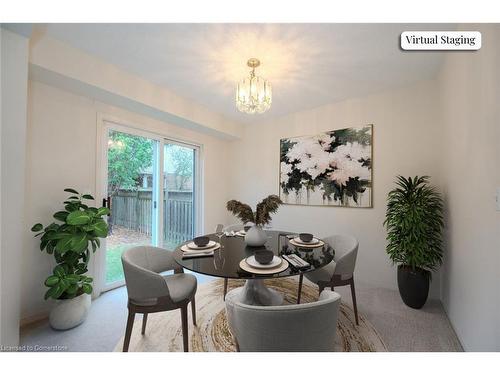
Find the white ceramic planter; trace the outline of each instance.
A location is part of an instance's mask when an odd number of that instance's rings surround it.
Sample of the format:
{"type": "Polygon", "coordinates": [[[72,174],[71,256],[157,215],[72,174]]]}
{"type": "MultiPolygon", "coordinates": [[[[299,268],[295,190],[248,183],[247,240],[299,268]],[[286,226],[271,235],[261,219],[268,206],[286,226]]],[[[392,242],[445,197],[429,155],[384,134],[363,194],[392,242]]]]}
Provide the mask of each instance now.
{"type": "Polygon", "coordinates": [[[49,320],[51,327],[57,330],[65,330],[73,328],[82,323],[87,318],[91,303],[91,296],[88,294],[83,294],[72,299],[62,300],[57,300],[55,305],[52,309],[49,316],[49,320]]]}
{"type": "Polygon", "coordinates": [[[266,243],[267,239],[267,236],[265,232],[262,228],[263,227],[259,226],[256,225],[251,227],[248,231],[245,236],[245,242],[248,246],[259,247],[257,246],[262,246],[266,243]]]}

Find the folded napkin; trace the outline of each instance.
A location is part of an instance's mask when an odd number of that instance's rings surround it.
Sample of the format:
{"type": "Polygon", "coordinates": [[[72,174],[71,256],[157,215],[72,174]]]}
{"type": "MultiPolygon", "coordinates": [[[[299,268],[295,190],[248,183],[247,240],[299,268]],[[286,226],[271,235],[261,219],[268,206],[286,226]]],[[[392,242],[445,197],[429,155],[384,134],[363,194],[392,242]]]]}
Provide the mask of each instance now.
{"type": "Polygon", "coordinates": [[[194,250],[196,251],[183,251],[183,255],[182,258],[185,259],[193,258],[204,257],[213,256],[214,254],[214,250],[210,250],[206,251],[194,250]]]}

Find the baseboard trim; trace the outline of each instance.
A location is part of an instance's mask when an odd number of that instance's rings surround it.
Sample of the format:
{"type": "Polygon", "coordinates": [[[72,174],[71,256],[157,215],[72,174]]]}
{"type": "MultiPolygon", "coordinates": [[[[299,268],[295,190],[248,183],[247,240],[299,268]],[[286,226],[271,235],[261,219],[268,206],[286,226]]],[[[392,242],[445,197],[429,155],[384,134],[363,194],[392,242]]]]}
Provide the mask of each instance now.
{"type": "MultiPolygon", "coordinates": [[[[21,317],[20,322],[20,328],[40,322],[48,319],[49,317],[50,310],[47,310],[36,314],[27,316],[25,317],[21,317]]],[[[93,301],[99,297],[96,297],[92,296],[92,301],[93,301]]]]}
{"type": "Polygon", "coordinates": [[[24,327],[38,323],[42,321],[48,320],[49,314],[48,312],[45,312],[23,318],[21,318],[20,323],[20,328],[24,328],[24,327]]]}
{"type": "Polygon", "coordinates": [[[440,302],[447,318],[449,326],[454,333],[464,352],[468,352],[469,350],[466,348],[462,339],[455,328],[452,321],[451,321],[448,310],[447,309],[445,304],[441,298],[440,301],[440,302]]]}

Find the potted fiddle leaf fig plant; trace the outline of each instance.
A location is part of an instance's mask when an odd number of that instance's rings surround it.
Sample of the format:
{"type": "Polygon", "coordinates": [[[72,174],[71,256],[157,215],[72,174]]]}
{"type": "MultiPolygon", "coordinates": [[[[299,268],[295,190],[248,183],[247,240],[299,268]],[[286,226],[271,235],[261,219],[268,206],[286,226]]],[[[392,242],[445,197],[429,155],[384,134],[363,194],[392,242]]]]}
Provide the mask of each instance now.
{"type": "Polygon", "coordinates": [[[282,202],[278,196],[274,195],[270,195],[257,204],[255,213],[249,205],[240,202],[236,200],[231,200],[227,202],[227,210],[239,218],[243,224],[251,223],[255,224],[245,233],[245,242],[250,246],[263,246],[268,238],[263,230],[263,226],[270,223],[271,219],[271,214],[277,211],[282,202]]]}
{"type": "Polygon", "coordinates": [[[395,189],[389,192],[386,216],[384,223],[387,229],[387,245],[386,250],[393,263],[398,265],[397,277],[399,291],[404,303],[410,307],[417,309],[421,308],[427,300],[432,271],[437,269],[442,263],[443,253],[442,231],[444,226],[443,211],[443,201],[441,196],[433,187],[428,184],[429,176],[409,178],[398,176],[395,189]]]}
{"type": "Polygon", "coordinates": [[[47,277],[44,284],[48,288],[44,298],[57,300],[49,315],[50,324],[54,329],[63,330],[72,328],[82,323],[85,319],[90,308],[93,278],[86,276],[91,255],[100,247],[100,238],[105,238],[108,233],[108,226],[103,217],[109,213],[108,208],[102,207],[98,208],[88,206],[85,201],[95,199],[89,194],[80,194],[74,189],[68,188],[63,190],[71,195],[64,203],[64,210],[57,211],[53,216],[56,221],[44,227],[41,223],[37,223],[30,229],[36,233],[35,237],[41,236],[40,250],[54,257],[56,264],[51,275],[47,277]]]}

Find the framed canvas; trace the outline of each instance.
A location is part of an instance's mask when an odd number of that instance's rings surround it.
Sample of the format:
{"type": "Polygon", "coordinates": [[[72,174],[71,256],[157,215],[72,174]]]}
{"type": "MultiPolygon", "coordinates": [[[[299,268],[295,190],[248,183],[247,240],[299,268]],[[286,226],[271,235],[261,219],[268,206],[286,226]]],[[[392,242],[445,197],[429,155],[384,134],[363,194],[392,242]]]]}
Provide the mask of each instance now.
{"type": "Polygon", "coordinates": [[[280,197],[285,204],[351,207],[372,207],[372,159],[373,125],[360,126],[329,131],[315,135],[280,139],[280,176],[279,187],[280,197]]]}

